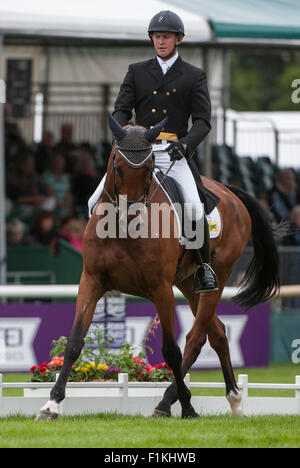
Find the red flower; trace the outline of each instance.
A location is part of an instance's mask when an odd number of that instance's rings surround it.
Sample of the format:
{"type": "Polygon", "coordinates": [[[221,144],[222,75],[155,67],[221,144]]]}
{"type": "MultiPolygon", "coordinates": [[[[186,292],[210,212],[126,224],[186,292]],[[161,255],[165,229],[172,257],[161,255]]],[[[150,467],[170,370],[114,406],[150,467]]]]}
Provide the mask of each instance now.
{"type": "Polygon", "coordinates": [[[33,373],[35,373],[33,372],[39,368],[37,367],[39,366],[35,365],[31,367],[30,371],[33,373]]]}
{"type": "Polygon", "coordinates": [[[162,363],[155,365],[154,368],[157,369],[162,369],[160,368],[164,367],[164,363],[162,363]]]}
{"type": "Polygon", "coordinates": [[[42,373],[40,374],[44,374],[46,369],[48,366],[46,362],[42,363],[38,368],[38,370],[42,373]]]}

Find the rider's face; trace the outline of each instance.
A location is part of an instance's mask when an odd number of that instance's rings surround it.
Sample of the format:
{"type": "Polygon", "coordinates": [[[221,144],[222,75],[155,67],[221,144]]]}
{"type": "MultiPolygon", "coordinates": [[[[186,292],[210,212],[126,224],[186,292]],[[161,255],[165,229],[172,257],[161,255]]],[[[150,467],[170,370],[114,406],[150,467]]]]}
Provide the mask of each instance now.
{"type": "Polygon", "coordinates": [[[176,33],[168,32],[154,32],[152,35],[153,44],[156,51],[159,56],[164,60],[164,57],[167,57],[174,49],[177,41],[181,43],[181,38],[178,39],[178,37],[176,33]]]}

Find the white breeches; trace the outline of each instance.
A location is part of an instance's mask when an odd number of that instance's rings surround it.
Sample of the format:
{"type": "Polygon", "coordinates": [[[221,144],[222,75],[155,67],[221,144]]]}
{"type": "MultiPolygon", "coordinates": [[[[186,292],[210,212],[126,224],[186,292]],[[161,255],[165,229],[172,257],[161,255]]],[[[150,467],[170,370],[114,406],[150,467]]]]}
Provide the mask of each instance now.
{"type": "MultiPolygon", "coordinates": [[[[192,220],[198,221],[203,218],[204,212],[203,206],[200,200],[196,184],[192,173],[185,158],[175,162],[171,170],[167,175],[175,179],[181,190],[184,201],[188,206],[188,212],[190,212],[192,220]]],[[[169,154],[165,151],[161,150],[155,151],[155,144],[153,147],[155,154],[155,166],[160,169],[165,174],[171,164],[169,154]]],[[[90,198],[88,202],[89,216],[91,216],[92,212],[96,205],[101,195],[106,179],[106,173],[96,190],[90,198]]]]}

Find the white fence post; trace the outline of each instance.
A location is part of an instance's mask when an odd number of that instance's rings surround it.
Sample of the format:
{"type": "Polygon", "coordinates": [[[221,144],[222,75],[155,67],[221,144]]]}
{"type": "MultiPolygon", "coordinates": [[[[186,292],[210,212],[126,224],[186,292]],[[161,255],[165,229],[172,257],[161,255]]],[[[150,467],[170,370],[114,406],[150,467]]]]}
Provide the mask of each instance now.
{"type": "Polygon", "coordinates": [[[126,373],[119,373],[118,376],[118,382],[122,384],[121,393],[121,397],[122,399],[121,404],[121,408],[122,414],[126,414],[127,413],[128,405],[128,374],[126,373]]]}
{"type": "Polygon", "coordinates": [[[0,416],[2,416],[3,412],[3,398],[2,400],[3,394],[3,376],[1,372],[0,375],[0,416]]]}
{"type": "MultiPolygon", "coordinates": [[[[295,393],[295,397],[298,401],[298,412],[300,415],[300,388],[298,391],[296,388],[295,393]]],[[[296,385],[300,385],[300,375],[296,375],[295,378],[295,383],[296,385]]]]}
{"type": "Polygon", "coordinates": [[[248,396],[248,374],[239,374],[238,377],[238,384],[239,388],[241,388],[242,395],[241,406],[243,412],[245,411],[245,407],[248,396]]]}

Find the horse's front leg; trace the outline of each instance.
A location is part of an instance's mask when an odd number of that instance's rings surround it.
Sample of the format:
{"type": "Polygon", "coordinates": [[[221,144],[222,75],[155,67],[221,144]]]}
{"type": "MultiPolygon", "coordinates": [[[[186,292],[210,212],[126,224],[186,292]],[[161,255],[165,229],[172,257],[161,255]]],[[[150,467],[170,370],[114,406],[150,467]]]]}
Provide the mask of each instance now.
{"type": "Polygon", "coordinates": [[[50,399],[41,409],[36,417],[36,421],[41,420],[46,420],[57,419],[59,412],[59,404],[65,397],[65,389],[71,368],[74,363],[78,358],[84,345],[84,339],[91,323],[95,308],[98,301],[103,295],[105,291],[98,278],[83,272],[80,283],[76,307],[76,314],[70,336],[67,343],[64,355],[64,362],[59,377],[50,394],[50,399]]]}
{"type": "MultiPolygon", "coordinates": [[[[175,340],[174,331],[174,323],[175,303],[174,294],[171,286],[169,285],[165,287],[161,287],[159,291],[157,291],[153,300],[155,304],[160,320],[162,328],[162,336],[163,340],[162,351],[165,361],[173,371],[176,384],[177,396],[181,404],[183,418],[194,418],[198,416],[190,402],[191,398],[191,393],[185,384],[182,375],[181,367],[182,363],[182,355],[180,349],[175,340]]],[[[156,417],[171,417],[170,404],[163,399],[155,409],[153,416],[156,417]]]]}

